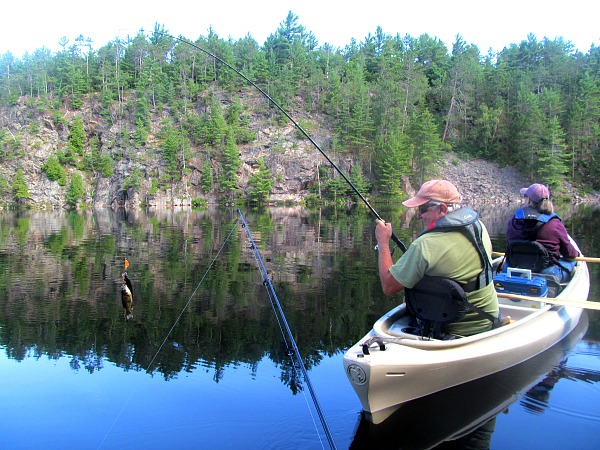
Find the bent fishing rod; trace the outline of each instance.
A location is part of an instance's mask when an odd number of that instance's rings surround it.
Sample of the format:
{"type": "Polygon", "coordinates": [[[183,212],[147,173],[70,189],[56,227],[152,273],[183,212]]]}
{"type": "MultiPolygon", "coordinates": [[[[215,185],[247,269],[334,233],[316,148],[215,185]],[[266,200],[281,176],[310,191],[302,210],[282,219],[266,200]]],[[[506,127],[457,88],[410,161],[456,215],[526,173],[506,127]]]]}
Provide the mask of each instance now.
{"type": "Polygon", "coordinates": [[[297,361],[309,390],[321,422],[328,441],[332,449],[336,448],[334,441],[318,401],[307,371],[288,323],[269,276],[257,247],[253,239],[251,232],[240,209],[238,209],[242,226],[245,232],[259,269],[264,286],[266,289],[277,318],[278,322],[280,321],[285,329],[284,340],[286,335],[297,361]]]}
{"type": "MultiPolygon", "coordinates": [[[[374,216],[378,219],[385,222],[377,212],[346,175],[313,139],[290,115],[285,109],[281,106],[267,93],[253,81],[240,71],[224,60],[217,56],[213,53],[191,42],[180,37],[176,37],[166,33],[154,30],[154,33],[169,37],[177,41],[191,46],[211,57],[237,74],[256,89],[284,115],[310,142],[332,166],[345,181],[349,184],[352,189],[364,203],[374,216]]],[[[406,252],[406,245],[392,232],[391,238],[401,250],[402,252],[406,252]]]]}

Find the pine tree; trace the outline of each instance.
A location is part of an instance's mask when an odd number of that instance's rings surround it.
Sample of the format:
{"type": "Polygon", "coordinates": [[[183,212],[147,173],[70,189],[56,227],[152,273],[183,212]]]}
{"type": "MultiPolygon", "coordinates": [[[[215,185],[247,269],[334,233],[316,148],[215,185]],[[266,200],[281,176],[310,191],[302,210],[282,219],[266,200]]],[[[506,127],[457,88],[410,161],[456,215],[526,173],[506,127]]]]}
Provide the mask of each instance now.
{"type": "Polygon", "coordinates": [[[542,181],[550,187],[555,189],[559,188],[568,169],[565,163],[566,151],[566,146],[564,140],[564,133],[561,128],[557,117],[554,117],[550,122],[547,133],[544,140],[544,144],[537,154],[537,159],[538,173],[542,181]]]}
{"type": "Polygon", "coordinates": [[[273,183],[272,174],[264,162],[264,160],[261,156],[258,161],[258,172],[252,175],[249,180],[248,185],[250,189],[248,194],[250,201],[261,204],[269,200],[273,183]]]}
{"type": "Polygon", "coordinates": [[[60,163],[56,155],[51,155],[48,159],[45,164],[42,165],[41,169],[45,172],[48,179],[53,181],[57,181],[60,186],[66,186],[66,171],[60,163]]]}
{"type": "Polygon", "coordinates": [[[227,123],[224,117],[221,105],[217,99],[213,98],[210,103],[210,108],[209,117],[206,128],[206,134],[207,136],[206,141],[210,144],[218,148],[225,142],[228,131],[227,123]]]}
{"type": "Polygon", "coordinates": [[[423,183],[427,173],[440,158],[446,145],[441,140],[432,114],[426,109],[411,120],[409,130],[410,137],[414,147],[414,168],[419,184],[423,183]]]}
{"type": "Polygon", "coordinates": [[[397,197],[402,194],[401,188],[403,175],[408,175],[410,171],[410,162],[413,156],[414,148],[407,135],[397,131],[387,136],[382,146],[382,152],[383,156],[378,162],[378,168],[379,176],[377,180],[380,193],[383,197],[390,198],[397,197]]]}
{"type": "Polygon", "coordinates": [[[23,172],[20,167],[16,172],[13,184],[13,189],[14,197],[17,202],[20,202],[25,199],[29,198],[29,193],[28,189],[23,172]]]}
{"type": "Polygon", "coordinates": [[[357,163],[353,165],[350,175],[350,180],[356,189],[359,193],[364,194],[371,190],[371,185],[368,180],[364,175],[361,165],[357,163]]]}
{"type": "Polygon", "coordinates": [[[212,189],[213,183],[213,174],[210,160],[206,159],[203,163],[201,174],[201,186],[205,194],[209,194],[212,189]]]}
{"type": "Polygon", "coordinates": [[[74,173],[72,177],[68,188],[67,195],[67,203],[72,206],[76,206],[78,202],[85,194],[85,190],[82,176],[78,173],[74,173]]]}
{"type": "Polygon", "coordinates": [[[219,178],[220,189],[223,194],[230,199],[236,197],[235,192],[237,188],[238,179],[237,172],[241,164],[239,153],[239,150],[236,143],[233,130],[229,129],[227,140],[221,159],[222,167],[222,172],[219,178]]]}
{"type": "Polygon", "coordinates": [[[76,116],[74,119],[70,129],[68,140],[67,149],[71,152],[79,155],[83,155],[84,151],[84,146],[86,139],[86,135],[84,129],[84,124],[82,119],[80,116],[76,116]]]}

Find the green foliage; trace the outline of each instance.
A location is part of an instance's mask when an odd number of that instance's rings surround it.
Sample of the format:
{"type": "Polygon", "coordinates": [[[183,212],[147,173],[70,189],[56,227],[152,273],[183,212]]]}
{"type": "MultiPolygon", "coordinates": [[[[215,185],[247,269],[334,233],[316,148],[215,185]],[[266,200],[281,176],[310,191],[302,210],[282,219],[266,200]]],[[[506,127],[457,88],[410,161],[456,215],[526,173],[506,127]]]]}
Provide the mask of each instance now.
{"type": "MultiPolygon", "coordinates": [[[[395,184],[393,169],[412,177],[415,185],[430,175],[433,166],[449,148],[471,157],[481,157],[519,167],[528,178],[560,183],[563,179],[600,189],[600,49],[594,46],[587,53],[575,52],[572,44],[562,38],[537,40],[534,36],[508,46],[496,55],[482,55],[479,49],[458,35],[449,53],[447,44],[426,34],[417,37],[390,35],[379,27],[362,40],[359,36],[342,49],[323,44],[301,24],[298,16],[291,11],[261,46],[249,35],[239,40],[222,39],[212,30],[195,41],[256,81],[265,92],[289,111],[310,134],[332,129],[334,136],[320,136],[327,149],[360,160],[364,176],[379,183],[384,172],[387,184],[395,184]],[[392,155],[402,134],[404,151],[396,163],[392,155]]],[[[217,158],[231,151],[229,133],[240,147],[256,140],[257,122],[285,125],[288,119],[230,70],[190,46],[161,34],[159,25],[149,38],[142,33],[124,40],[117,38],[93,52],[80,38],[54,55],[42,48],[20,60],[8,54],[0,58],[0,81],[0,105],[16,105],[22,97],[31,110],[27,112],[28,133],[42,130],[41,117],[50,112],[54,129],[69,130],[68,142],[55,153],[61,165],[82,168],[102,177],[112,176],[113,164],[90,142],[90,152],[86,152],[86,135],[80,114],[69,125],[63,108],[78,109],[88,97],[97,103],[94,108],[110,126],[116,120],[126,123],[112,148],[120,147],[126,157],[131,148],[148,146],[151,113],[165,113],[171,124],[161,131],[161,153],[167,167],[163,182],[177,182],[188,170],[191,144],[217,158]]],[[[0,129],[0,156],[4,162],[13,160],[42,142],[28,142],[12,127],[0,129]]],[[[231,167],[218,174],[229,190],[233,181],[231,167]]],[[[332,177],[330,189],[337,194],[343,190],[332,177]]]]}
{"type": "Polygon", "coordinates": [[[272,174],[265,164],[262,156],[258,161],[258,171],[250,177],[248,182],[249,190],[248,194],[250,201],[258,203],[263,203],[269,200],[273,183],[272,174]]]}
{"type": "Polygon", "coordinates": [[[409,134],[414,150],[414,165],[418,182],[421,183],[425,180],[427,174],[431,174],[435,163],[440,159],[446,146],[440,138],[433,115],[426,109],[422,113],[417,113],[411,121],[409,128],[409,134]]]}
{"type": "Polygon", "coordinates": [[[13,184],[13,191],[14,197],[17,202],[29,198],[29,193],[28,189],[23,172],[20,167],[16,172],[13,184]]]}
{"type": "Polygon", "coordinates": [[[567,172],[567,167],[565,163],[566,157],[566,145],[564,139],[564,134],[556,117],[550,121],[543,145],[537,153],[537,157],[538,173],[541,181],[548,185],[553,190],[560,187],[567,172]]]}
{"type": "Polygon", "coordinates": [[[114,163],[111,157],[100,153],[97,148],[92,148],[90,152],[86,153],[84,160],[84,164],[85,170],[87,170],[94,174],[98,174],[104,178],[110,178],[114,173],[114,163]]]}
{"type": "Polygon", "coordinates": [[[137,103],[136,104],[135,122],[134,141],[139,146],[144,146],[148,137],[150,122],[150,108],[148,98],[138,91],[137,103]]]}
{"type": "Polygon", "coordinates": [[[349,187],[348,183],[344,179],[344,178],[336,174],[334,177],[326,181],[324,188],[325,193],[324,193],[327,198],[333,200],[344,200],[349,192],[349,187]]]}
{"type": "Polygon", "coordinates": [[[65,186],[67,182],[66,179],[66,172],[64,168],[60,163],[56,155],[51,155],[41,168],[46,174],[48,178],[53,181],[57,181],[60,186],[65,186]]]}
{"type": "Polygon", "coordinates": [[[171,122],[167,122],[160,132],[161,140],[161,153],[165,161],[167,170],[167,178],[171,181],[176,181],[181,179],[182,171],[189,156],[189,142],[182,128],[176,128],[171,122]]]}
{"type": "Polygon", "coordinates": [[[72,206],[76,206],[78,202],[85,194],[85,189],[83,180],[82,176],[78,173],[74,173],[71,178],[68,188],[67,193],[67,203],[72,206]]]}
{"type": "Polygon", "coordinates": [[[228,135],[226,144],[222,154],[221,161],[222,172],[219,177],[218,180],[220,187],[220,192],[227,198],[232,199],[237,196],[238,185],[238,177],[237,172],[241,164],[238,147],[237,146],[234,135],[233,130],[230,129],[228,135]]]}
{"type": "Polygon", "coordinates": [[[380,193],[383,197],[390,198],[395,198],[400,196],[402,192],[401,188],[403,175],[408,175],[410,170],[410,164],[414,151],[414,146],[410,141],[408,135],[395,132],[389,136],[381,143],[382,151],[382,156],[377,162],[379,175],[377,181],[377,185],[380,193]]]}
{"type": "Polygon", "coordinates": [[[19,137],[9,130],[7,129],[2,129],[0,132],[0,155],[3,159],[8,161],[12,160],[16,157],[21,144],[19,137]]]}
{"type": "Polygon", "coordinates": [[[229,128],[223,114],[221,105],[217,98],[213,97],[210,102],[208,120],[206,124],[206,142],[209,144],[219,148],[225,143],[229,128]]]}
{"type": "MultiPolygon", "coordinates": [[[[350,180],[360,194],[365,194],[371,191],[371,184],[365,176],[363,172],[362,168],[359,163],[354,164],[350,173],[350,180]]],[[[350,188],[349,192],[352,194],[355,192],[350,188]]]]}
{"type": "Polygon", "coordinates": [[[205,194],[210,193],[212,189],[214,180],[213,177],[213,172],[211,167],[211,163],[209,159],[205,159],[203,163],[201,173],[201,186],[205,194]]]}
{"type": "Polygon", "coordinates": [[[204,209],[207,207],[207,203],[206,199],[202,198],[193,198],[192,201],[192,206],[193,208],[204,209]]]}
{"type": "Polygon", "coordinates": [[[84,124],[82,119],[80,116],[76,116],[73,121],[71,125],[67,146],[68,151],[75,154],[83,155],[84,151],[84,145],[86,141],[86,135],[84,129],[84,124]]]}
{"type": "Polygon", "coordinates": [[[122,189],[126,190],[130,188],[134,190],[138,190],[144,177],[141,169],[136,167],[128,176],[124,178],[122,189]]]}
{"type": "Polygon", "coordinates": [[[157,193],[159,188],[158,184],[158,180],[156,178],[152,178],[151,185],[151,186],[148,191],[149,196],[150,195],[153,195],[157,193]]]}
{"type": "Polygon", "coordinates": [[[0,197],[1,197],[9,193],[10,191],[8,182],[4,177],[0,176],[0,197]]]}

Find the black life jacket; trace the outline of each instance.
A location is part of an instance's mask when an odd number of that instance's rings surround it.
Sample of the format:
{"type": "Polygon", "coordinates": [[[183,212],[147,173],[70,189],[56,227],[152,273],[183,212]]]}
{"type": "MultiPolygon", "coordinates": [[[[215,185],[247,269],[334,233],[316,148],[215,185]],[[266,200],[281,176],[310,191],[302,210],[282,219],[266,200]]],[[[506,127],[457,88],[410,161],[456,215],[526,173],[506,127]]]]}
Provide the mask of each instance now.
{"type": "Polygon", "coordinates": [[[482,265],[482,270],[477,279],[461,287],[467,292],[478,290],[492,283],[493,279],[493,268],[484,246],[482,238],[483,232],[482,226],[478,219],[478,213],[468,208],[463,207],[444,216],[436,221],[434,227],[421,233],[421,235],[431,232],[442,232],[459,231],[471,242],[476,249],[480,258],[482,265]]]}
{"type": "Polygon", "coordinates": [[[405,298],[408,308],[419,320],[421,327],[421,334],[438,339],[446,339],[447,335],[441,331],[441,326],[462,319],[469,309],[473,310],[492,322],[494,327],[500,325],[500,317],[495,317],[472,304],[468,301],[466,293],[480,289],[490,284],[493,280],[493,269],[484,246],[482,237],[483,231],[481,223],[477,219],[477,213],[469,208],[461,208],[437,220],[433,228],[425,231],[420,235],[430,232],[443,232],[458,231],[464,234],[477,250],[482,264],[482,270],[476,280],[462,285],[451,279],[442,277],[425,276],[412,288],[405,288],[405,298]]]}

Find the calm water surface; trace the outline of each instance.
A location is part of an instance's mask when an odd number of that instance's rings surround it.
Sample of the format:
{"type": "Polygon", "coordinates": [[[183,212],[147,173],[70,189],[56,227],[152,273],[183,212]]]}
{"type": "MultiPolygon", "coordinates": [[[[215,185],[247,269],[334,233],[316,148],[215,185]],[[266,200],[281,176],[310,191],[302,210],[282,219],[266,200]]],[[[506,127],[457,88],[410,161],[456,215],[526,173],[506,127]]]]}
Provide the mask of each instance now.
{"type": "MultiPolygon", "coordinates": [[[[0,213],[0,448],[15,449],[197,449],[201,448],[306,449],[330,447],[310,392],[286,345],[236,210],[130,212],[105,210],[82,213],[0,213]],[[125,321],[120,300],[120,275],[127,257],[134,290],[134,320],[125,321]]],[[[361,208],[351,211],[276,208],[243,212],[300,351],[324,419],[337,448],[401,448],[596,449],[600,423],[600,311],[588,311],[575,332],[552,349],[526,363],[493,376],[412,403],[378,427],[361,420],[360,404],[343,371],[343,351],[367,332],[377,318],[400,301],[382,296],[377,275],[373,218],[361,208]]],[[[600,209],[581,207],[560,214],[586,256],[600,256],[600,209]]],[[[504,250],[503,232],[510,208],[478,208],[493,237],[495,250],[504,250]]],[[[394,210],[378,212],[393,223],[396,234],[406,243],[413,241],[420,224],[394,210]]],[[[590,264],[592,301],[599,301],[600,264],[590,264]]]]}

